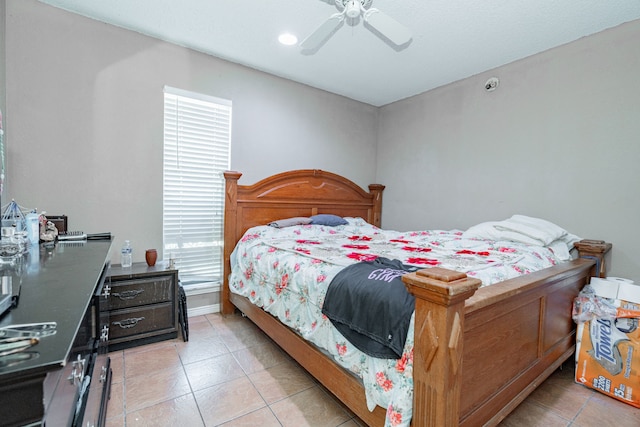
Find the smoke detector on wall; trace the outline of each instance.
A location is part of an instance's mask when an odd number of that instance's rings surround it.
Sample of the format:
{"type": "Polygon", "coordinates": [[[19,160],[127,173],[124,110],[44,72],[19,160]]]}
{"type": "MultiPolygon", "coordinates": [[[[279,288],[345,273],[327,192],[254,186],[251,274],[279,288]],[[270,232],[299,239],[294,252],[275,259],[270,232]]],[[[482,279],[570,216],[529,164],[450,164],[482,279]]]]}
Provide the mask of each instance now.
{"type": "Polygon", "coordinates": [[[484,87],[486,91],[490,92],[495,90],[499,85],[499,79],[496,77],[492,77],[487,80],[484,87]]]}

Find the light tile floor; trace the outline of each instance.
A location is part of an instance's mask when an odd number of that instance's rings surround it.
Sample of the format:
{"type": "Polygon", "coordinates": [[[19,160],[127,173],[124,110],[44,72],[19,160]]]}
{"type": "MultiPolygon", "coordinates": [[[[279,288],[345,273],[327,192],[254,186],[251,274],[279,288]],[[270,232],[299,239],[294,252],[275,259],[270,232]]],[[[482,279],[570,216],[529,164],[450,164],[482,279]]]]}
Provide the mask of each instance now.
{"type": "MultiPolygon", "coordinates": [[[[189,318],[190,340],[184,343],[181,338],[111,353],[113,373],[112,391],[107,413],[107,427],[136,426],[179,426],[183,427],[212,426],[356,427],[364,424],[287,356],[248,320],[240,316],[223,317],[217,314],[189,318]]],[[[640,410],[593,391],[573,381],[573,363],[567,362],[524,401],[500,426],[636,427],[640,426],[640,410]]]]}

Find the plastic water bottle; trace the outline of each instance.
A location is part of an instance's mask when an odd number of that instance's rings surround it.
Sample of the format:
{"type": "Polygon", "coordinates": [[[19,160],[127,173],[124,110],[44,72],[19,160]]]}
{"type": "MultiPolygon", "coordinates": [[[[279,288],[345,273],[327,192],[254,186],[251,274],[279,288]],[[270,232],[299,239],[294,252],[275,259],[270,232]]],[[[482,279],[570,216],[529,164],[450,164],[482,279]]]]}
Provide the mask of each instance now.
{"type": "Polygon", "coordinates": [[[124,267],[131,267],[132,265],[132,249],[130,245],[130,241],[129,240],[125,240],[124,244],[121,250],[121,266],[124,267]]]}
{"type": "Polygon", "coordinates": [[[37,246],[39,243],[40,232],[39,228],[39,216],[35,210],[26,215],[25,218],[27,237],[30,244],[37,246]]]}

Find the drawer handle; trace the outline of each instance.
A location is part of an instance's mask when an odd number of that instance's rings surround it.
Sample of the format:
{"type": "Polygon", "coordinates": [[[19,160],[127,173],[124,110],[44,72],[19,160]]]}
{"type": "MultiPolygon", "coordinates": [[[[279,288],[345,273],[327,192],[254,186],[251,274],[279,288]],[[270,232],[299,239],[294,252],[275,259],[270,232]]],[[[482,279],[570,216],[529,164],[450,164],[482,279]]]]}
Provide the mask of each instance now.
{"type": "Polygon", "coordinates": [[[118,326],[122,328],[123,329],[127,329],[135,327],[138,323],[140,321],[146,319],[143,317],[139,317],[137,318],[131,318],[120,321],[116,321],[112,322],[113,324],[118,326]]]}
{"type": "Polygon", "coordinates": [[[102,329],[101,330],[100,341],[104,342],[108,341],[109,328],[108,325],[103,325],[102,329]]]}
{"type": "Polygon", "coordinates": [[[143,289],[139,289],[137,290],[130,290],[118,293],[113,293],[114,296],[117,297],[122,300],[130,300],[135,298],[139,295],[145,291],[143,289]]]}
{"type": "Polygon", "coordinates": [[[111,289],[112,288],[108,285],[110,284],[105,284],[104,288],[103,286],[102,296],[106,298],[110,295],[111,289]]]}
{"type": "Polygon", "coordinates": [[[82,359],[80,354],[78,354],[77,358],[78,359],[72,362],[71,374],[67,379],[72,385],[77,382],[78,384],[82,382],[84,377],[85,369],[85,363],[86,361],[83,357],[82,359]]]}

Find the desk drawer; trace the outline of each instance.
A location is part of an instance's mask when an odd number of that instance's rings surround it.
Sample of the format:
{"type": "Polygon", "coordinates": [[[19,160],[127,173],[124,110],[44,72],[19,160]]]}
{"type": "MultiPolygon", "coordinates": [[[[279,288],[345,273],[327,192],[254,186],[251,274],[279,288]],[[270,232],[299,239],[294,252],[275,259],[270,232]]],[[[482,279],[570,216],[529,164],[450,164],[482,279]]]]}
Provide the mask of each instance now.
{"type": "Polygon", "coordinates": [[[110,313],[109,326],[109,341],[120,338],[153,333],[158,331],[175,328],[175,320],[172,302],[142,307],[137,309],[128,309],[115,311],[110,313]]]}
{"type": "Polygon", "coordinates": [[[174,292],[173,276],[160,276],[133,280],[111,281],[111,292],[104,310],[114,310],[145,305],[172,301],[174,292]]]}

